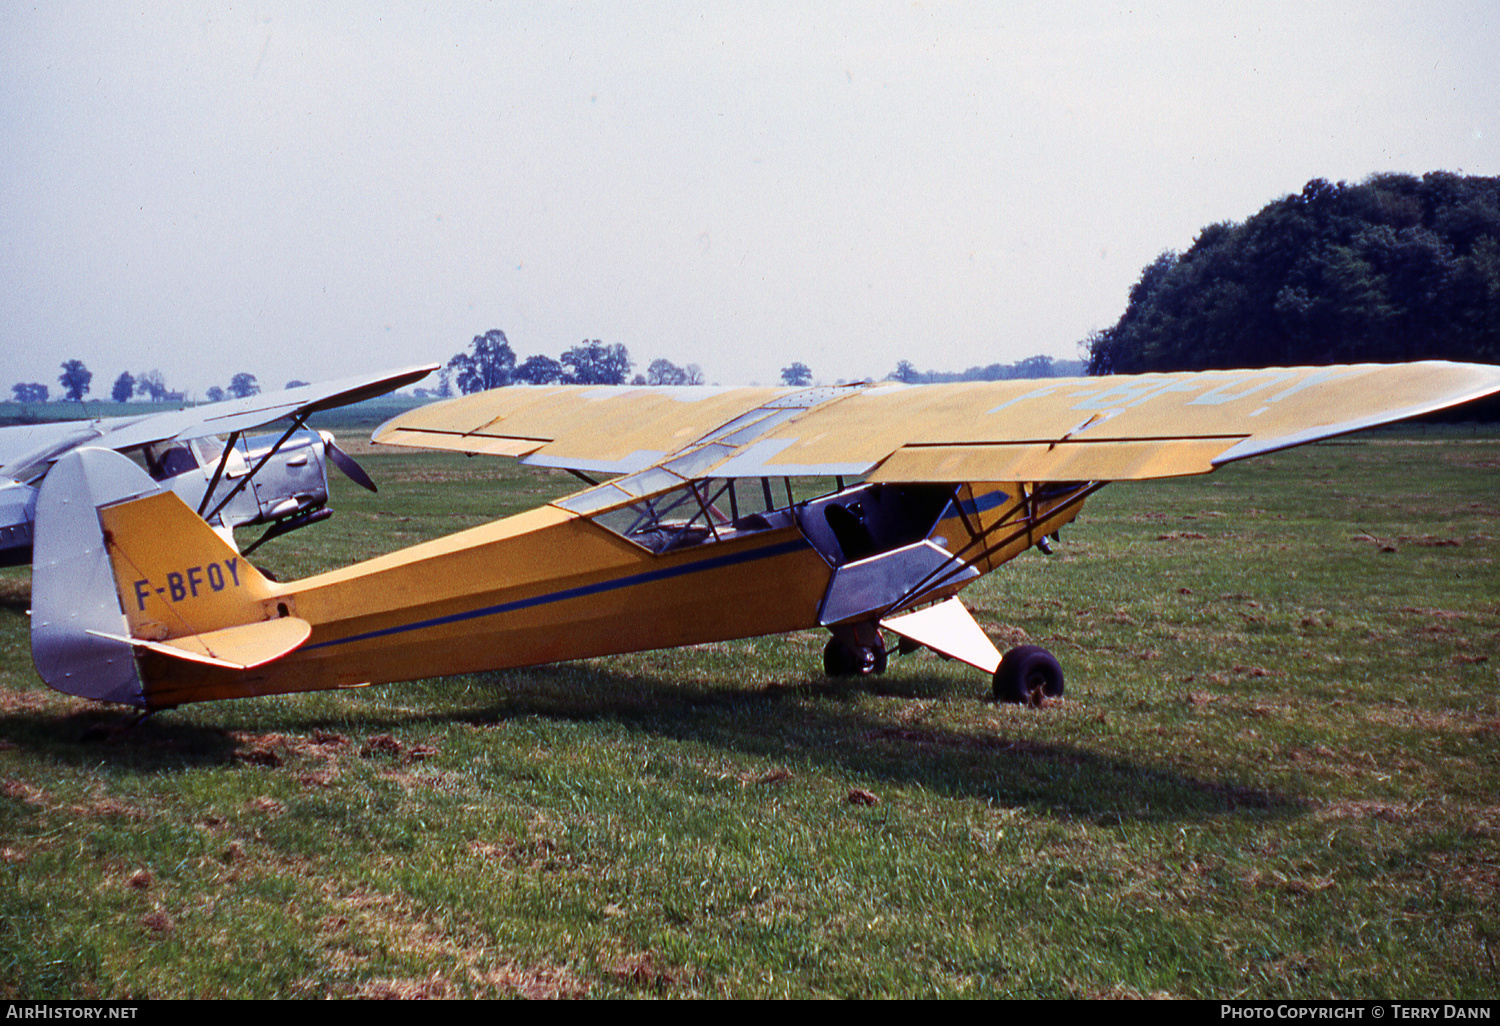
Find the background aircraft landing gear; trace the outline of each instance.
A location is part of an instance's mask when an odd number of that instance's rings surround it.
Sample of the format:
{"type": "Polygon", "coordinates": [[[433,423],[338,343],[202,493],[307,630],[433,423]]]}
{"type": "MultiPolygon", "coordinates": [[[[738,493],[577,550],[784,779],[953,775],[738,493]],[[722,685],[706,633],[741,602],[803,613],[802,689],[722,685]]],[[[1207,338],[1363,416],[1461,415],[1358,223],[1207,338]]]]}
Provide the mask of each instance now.
{"type": "Polygon", "coordinates": [[[1050,652],[1038,646],[1018,646],[1005,654],[993,677],[993,696],[998,701],[1041,706],[1050,700],[1061,698],[1064,692],[1064,676],[1060,665],[1050,652]]]}
{"type": "Polygon", "coordinates": [[[835,677],[856,675],[860,676],[877,675],[885,672],[888,662],[888,655],[883,642],[877,635],[877,643],[872,646],[852,646],[837,637],[830,638],[824,650],[824,668],[827,675],[835,677]]]}

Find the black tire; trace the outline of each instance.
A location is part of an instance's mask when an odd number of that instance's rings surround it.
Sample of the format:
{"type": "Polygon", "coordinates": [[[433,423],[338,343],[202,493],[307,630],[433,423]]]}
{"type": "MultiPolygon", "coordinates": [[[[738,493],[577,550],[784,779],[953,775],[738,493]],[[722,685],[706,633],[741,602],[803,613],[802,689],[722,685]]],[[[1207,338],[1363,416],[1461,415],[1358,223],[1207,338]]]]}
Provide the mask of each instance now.
{"type": "Polygon", "coordinates": [[[855,654],[837,638],[831,638],[825,647],[823,656],[825,673],[831,677],[849,676],[856,672],[857,664],[855,654]]]}
{"type": "Polygon", "coordinates": [[[1006,653],[994,675],[993,692],[995,700],[1019,704],[1041,705],[1043,699],[1060,699],[1064,692],[1064,675],[1060,665],[1050,652],[1038,646],[1019,646],[1006,653]]]}
{"type": "Polygon", "coordinates": [[[882,644],[870,649],[851,649],[836,637],[830,639],[824,649],[824,667],[826,675],[835,677],[856,675],[860,676],[877,675],[886,672],[889,655],[882,644]]]}

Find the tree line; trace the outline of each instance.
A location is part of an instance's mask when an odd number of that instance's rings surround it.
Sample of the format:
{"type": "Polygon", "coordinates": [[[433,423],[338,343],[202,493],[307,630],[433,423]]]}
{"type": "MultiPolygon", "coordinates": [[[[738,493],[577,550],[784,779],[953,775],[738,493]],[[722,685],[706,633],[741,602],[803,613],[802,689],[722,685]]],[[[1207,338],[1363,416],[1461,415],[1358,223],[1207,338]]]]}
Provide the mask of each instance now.
{"type": "MultiPolygon", "coordinates": [[[[134,374],[125,370],[114,380],[109,398],[116,403],[126,403],[137,397],[163,403],[186,402],[185,393],[168,389],[164,376],[160,370],[153,369],[134,374]]],[[[62,389],[62,400],[82,403],[91,390],[93,374],[81,360],[69,359],[60,365],[62,371],[57,380],[62,389]]],[[[254,374],[242,373],[234,374],[227,387],[213,386],[205,392],[208,401],[215,402],[228,398],[242,398],[261,393],[261,388],[254,374]]],[[[51,391],[47,383],[25,382],[11,385],[13,401],[20,403],[41,403],[50,401],[51,391]]],[[[300,381],[288,381],[287,388],[307,384],[300,381]]]]}
{"type": "MultiPolygon", "coordinates": [[[[693,385],[706,383],[697,363],[680,367],[665,359],[653,360],[644,373],[630,377],[631,361],[627,348],[621,344],[607,345],[597,340],[584,342],[563,353],[558,361],[538,354],[519,362],[503,331],[495,329],[474,337],[466,351],[454,355],[443,368],[437,390],[416,389],[417,396],[449,396],[455,386],[465,394],[516,384],[693,385]]],[[[1079,376],[1085,372],[1085,362],[1056,360],[1048,356],[1035,356],[1010,364],[993,364],[960,372],[919,371],[908,361],[902,360],[886,380],[918,383],[1079,376]]],[[[807,387],[813,383],[813,370],[800,360],[780,369],[781,384],[794,387],[807,387]]]]}
{"type": "Polygon", "coordinates": [[[996,363],[984,366],[973,366],[962,372],[920,371],[909,361],[901,360],[887,379],[912,384],[924,384],[1083,376],[1088,368],[1086,362],[1079,360],[1058,360],[1046,355],[1037,355],[1008,364],[996,363]]]}
{"type": "Polygon", "coordinates": [[[532,355],[519,362],[503,330],[494,329],[474,337],[467,349],[453,356],[441,369],[437,390],[417,389],[416,395],[451,396],[454,386],[465,394],[518,384],[667,385],[700,385],[705,383],[703,372],[696,363],[679,366],[663,358],[653,360],[643,373],[629,376],[634,363],[623,344],[606,344],[598,340],[587,340],[567,350],[556,360],[544,355],[532,355]]]}
{"type": "Polygon", "coordinates": [[[1088,338],[1090,374],[1436,359],[1500,364],[1500,178],[1466,177],[1436,171],[1422,177],[1382,173],[1355,185],[1314,179],[1298,194],[1278,199],[1242,223],[1226,222],[1205,227],[1186,253],[1164,252],[1143,270],[1120,321],[1088,338]]]}

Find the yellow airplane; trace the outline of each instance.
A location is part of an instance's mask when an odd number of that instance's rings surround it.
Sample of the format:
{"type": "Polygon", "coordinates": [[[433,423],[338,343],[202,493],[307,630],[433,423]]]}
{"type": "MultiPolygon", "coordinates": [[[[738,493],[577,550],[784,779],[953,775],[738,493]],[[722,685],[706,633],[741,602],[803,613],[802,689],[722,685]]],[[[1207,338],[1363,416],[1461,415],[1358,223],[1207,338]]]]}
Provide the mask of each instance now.
{"type": "Polygon", "coordinates": [[[510,387],[422,407],[380,427],[376,442],[515,457],[532,466],[569,468],[590,486],[537,509],[305,580],[278,584],[263,576],[171,492],[113,450],[80,448],[59,459],[40,490],[33,575],[32,655],[41,678],[58,691],[152,711],[194,702],[390,682],[827,627],[826,670],[831,674],[881,672],[886,664],[885,632],[962,660],[991,675],[996,697],[1019,702],[1062,693],[1063,673],[1052,655],[1028,645],[1001,656],[955,596],[965,587],[1033,546],[1044,549],[1103,483],[1206,473],[1228,462],[1437,410],[1500,391],[1500,367],[1432,362],[920,386],[872,384],[826,388],[510,387]],[[794,501],[788,478],[832,478],[836,487],[816,499],[794,501]]]}

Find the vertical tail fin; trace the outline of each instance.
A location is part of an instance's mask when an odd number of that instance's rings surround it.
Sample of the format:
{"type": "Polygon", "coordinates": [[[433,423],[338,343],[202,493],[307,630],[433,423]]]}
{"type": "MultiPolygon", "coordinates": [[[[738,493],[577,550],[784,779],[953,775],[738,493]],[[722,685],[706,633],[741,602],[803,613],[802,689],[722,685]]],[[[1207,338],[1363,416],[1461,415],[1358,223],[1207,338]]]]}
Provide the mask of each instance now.
{"type": "Polygon", "coordinates": [[[128,459],[109,449],[78,449],[60,459],[45,479],[38,502],[36,544],[33,566],[32,655],[40,675],[54,689],[88,698],[151,707],[151,687],[134,655],[139,649],[202,664],[238,669],[267,662],[299,646],[309,634],[309,625],[278,610],[276,588],[171,492],[160,487],[128,459]]]}
{"type": "Polygon", "coordinates": [[[266,619],[265,604],[275,598],[274,588],[266,578],[170,490],[100,507],[97,516],[113,571],[114,584],[132,636],[153,641],[164,641],[266,619]]]}

